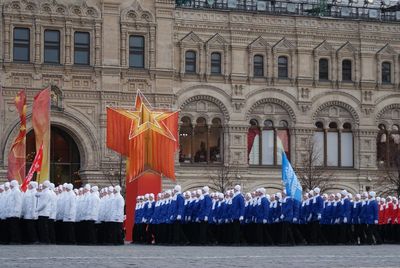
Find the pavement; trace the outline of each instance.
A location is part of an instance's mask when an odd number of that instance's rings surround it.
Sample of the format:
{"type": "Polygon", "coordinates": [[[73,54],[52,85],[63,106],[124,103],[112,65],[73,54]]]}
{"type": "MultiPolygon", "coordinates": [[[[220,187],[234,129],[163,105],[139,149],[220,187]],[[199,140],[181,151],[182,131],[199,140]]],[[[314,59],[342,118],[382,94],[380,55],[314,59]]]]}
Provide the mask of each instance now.
{"type": "Polygon", "coordinates": [[[222,267],[226,268],[237,267],[300,267],[304,268],[317,267],[347,267],[400,267],[400,245],[362,246],[308,246],[286,247],[233,247],[211,246],[207,247],[193,246],[184,247],[131,245],[122,246],[86,246],[36,245],[0,246],[0,267],[93,267],[97,268],[104,267],[149,267],[156,268],[199,267],[206,268],[222,267]]]}

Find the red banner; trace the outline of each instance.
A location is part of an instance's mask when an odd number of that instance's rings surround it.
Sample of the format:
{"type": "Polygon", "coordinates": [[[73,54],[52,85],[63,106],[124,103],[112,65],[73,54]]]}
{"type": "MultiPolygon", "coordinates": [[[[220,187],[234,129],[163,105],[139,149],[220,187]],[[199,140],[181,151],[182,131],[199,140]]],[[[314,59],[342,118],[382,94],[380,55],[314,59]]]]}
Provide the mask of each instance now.
{"type": "Polygon", "coordinates": [[[28,173],[28,174],[24,180],[23,184],[21,185],[21,189],[24,193],[27,189],[27,187],[29,183],[32,179],[35,172],[39,173],[41,169],[43,156],[43,146],[42,144],[39,150],[36,154],[34,160],[28,173]]]}
{"type": "Polygon", "coordinates": [[[25,176],[26,149],[26,95],[24,90],[21,90],[15,98],[15,105],[19,114],[20,118],[20,126],[19,133],[11,147],[8,157],[8,172],[7,176],[10,181],[14,179],[21,183],[25,176]]]}
{"type": "Polygon", "coordinates": [[[39,151],[40,147],[43,146],[43,150],[42,163],[41,171],[37,179],[38,183],[41,183],[46,180],[49,180],[50,160],[50,88],[46,88],[38,93],[34,98],[32,113],[32,124],[34,129],[36,142],[36,150],[39,151]]]}

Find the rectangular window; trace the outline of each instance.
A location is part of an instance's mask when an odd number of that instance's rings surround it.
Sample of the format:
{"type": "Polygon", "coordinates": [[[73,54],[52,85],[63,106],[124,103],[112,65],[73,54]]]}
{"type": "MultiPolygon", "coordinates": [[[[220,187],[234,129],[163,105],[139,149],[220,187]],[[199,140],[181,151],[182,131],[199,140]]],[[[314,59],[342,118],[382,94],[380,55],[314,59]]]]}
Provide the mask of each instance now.
{"type": "Polygon", "coordinates": [[[212,53],[211,56],[211,74],[221,74],[221,54],[219,53],[212,53]]]}
{"type": "Polygon", "coordinates": [[[143,36],[136,36],[134,35],[129,37],[129,66],[135,68],[144,68],[145,66],[145,40],[143,36]]]}
{"type": "Polygon", "coordinates": [[[386,62],[382,63],[382,83],[387,83],[385,84],[391,83],[391,64],[389,62],[386,62]]]}
{"type": "Polygon", "coordinates": [[[345,132],[341,133],[341,166],[346,167],[352,167],[353,165],[353,134],[350,132],[345,132]]]}
{"type": "Polygon", "coordinates": [[[339,162],[338,164],[338,132],[328,132],[327,135],[327,166],[338,166],[339,162]]]}
{"type": "Polygon", "coordinates": [[[328,70],[329,66],[328,61],[327,59],[320,59],[319,62],[319,80],[327,80],[329,79],[328,74],[329,74],[328,70]]]}
{"type": "Polygon", "coordinates": [[[263,77],[264,75],[264,63],[263,56],[261,55],[257,55],[255,56],[254,57],[254,67],[253,65],[254,71],[254,77],[263,77]]]}
{"type": "Polygon", "coordinates": [[[44,35],[44,63],[59,64],[60,62],[60,32],[56,30],[45,30],[44,35]]]}
{"type": "Polygon", "coordinates": [[[90,34],[86,32],[75,32],[74,39],[74,63],[80,65],[89,65],[90,63],[90,34]]]}
{"type": "Polygon", "coordinates": [[[346,82],[352,81],[352,62],[349,60],[343,60],[342,65],[342,81],[348,81],[346,82]]]}
{"type": "Polygon", "coordinates": [[[16,28],[14,29],[13,42],[13,61],[18,62],[29,62],[30,60],[30,29],[26,28],[16,28]]]}
{"type": "Polygon", "coordinates": [[[260,150],[260,139],[259,135],[256,135],[254,138],[253,146],[252,147],[249,154],[249,164],[252,165],[259,165],[260,161],[260,154],[259,156],[260,150]]]}
{"type": "Polygon", "coordinates": [[[284,56],[280,56],[278,59],[278,78],[288,78],[288,58],[284,56]]]}
{"type": "Polygon", "coordinates": [[[187,51],[185,54],[185,72],[188,73],[196,73],[196,52],[194,51],[187,51]]]}
{"type": "Polygon", "coordinates": [[[315,131],[313,138],[313,155],[312,159],[315,159],[315,163],[313,163],[317,166],[323,166],[324,164],[324,157],[325,153],[324,142],[324,132],[320,131],[316,132],[315,131]]]}
{"type": "Polygon", "coordinates": [[[262,133],[262,165],[273,165],[274,163],[274,131],[272,130],[263,130],[262,133]]]}

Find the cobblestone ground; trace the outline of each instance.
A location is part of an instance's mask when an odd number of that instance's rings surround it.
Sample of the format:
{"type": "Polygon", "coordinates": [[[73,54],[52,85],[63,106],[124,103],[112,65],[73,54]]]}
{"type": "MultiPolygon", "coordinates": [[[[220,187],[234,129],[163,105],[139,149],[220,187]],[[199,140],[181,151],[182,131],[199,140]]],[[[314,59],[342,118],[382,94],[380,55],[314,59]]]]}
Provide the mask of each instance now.
{"type": "Polygon", "coordinates": [[[318,246],[294,247],[183,247],[126,245],[114,247],[110,246],[46,246],[36,245],[34,246],[0,246],[0,267],[93,267],[97,268],[104,267],[160,267],[164,268],[173,267],[200,267],[204,268],[225,267],[300,267],[304,268],[315,267],[347,267],[400,267],[400,246],[396,245],[370,246],[318,246]]]}

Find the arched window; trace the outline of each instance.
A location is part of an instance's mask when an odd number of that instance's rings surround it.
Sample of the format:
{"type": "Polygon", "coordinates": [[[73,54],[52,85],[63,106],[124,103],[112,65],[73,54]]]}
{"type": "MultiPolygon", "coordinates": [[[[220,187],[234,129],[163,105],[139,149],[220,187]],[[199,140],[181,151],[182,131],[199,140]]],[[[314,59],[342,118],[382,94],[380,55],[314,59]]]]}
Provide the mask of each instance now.
{"type": "Polygon", "coordinates": [[[211,55],[211,74],[221,74],[221,53],[215,52],[214,51],[211,55]]]}
{"type": "Polygon", "coordinates": [[[328,124],[328,128],[324,129],[324,124],[319,121],[315,123],[316,129],[314,133],[313,142],[312,146],[314,157],[311,158],[316,160],[315,161],[314,165],[319,166],[342,167],[352,167],[353,165],[354,153],[353,136],[351,123],[345,122],[340,130],[336,122],[331,122],[328,124]]]}
{"type": "Polygon", "coordinates": [[[250,126],[248,132],[248,159],[250,165],[263,165],[268,166],[281,165],[282,161],[282,152],[285,152],[288,158],[290,158],[290,143],[288,125],[287,121],[283,120],[280,121],[278,126],[275,126],[272,120],[265,120],[261,129],[259,126],[257,120],[253,119],[250,122],[250,126]]]}
{"type": "Polygon", "coordinates": [[[396,167],[400,167],[400,136],[399,125],[394,124],[387,130],[384,124],[378,125],[379,131],[377,139],[377,160],[379,165],[388,167],[392,166],[396,167]]]}
{"type": "Polygon", "coordinates": [[[324,58],[319,60],[319,80],[329,80],[329,68],[328,59],[324,59],[324,58]]]}
{"type": "Polygon", "coordinates": [[[194,51],[186,51],[185,56],[185,72],[188,73],[196,73],[196,52],[194,51]]]}
{"type": "Polygon", "coordinates": [[[348,81],[346,82],[352,81],[352,64],[351,60],[343,60],[342,63],[342,81],[348,81]]]}
{"type": "Polygon", "coordinates": [[[285,56],[280,56],[278,59],[278,78],[288,78],[288,58],[285,56]]]}
{"type": "Polygon", "coordinates": [[[261,55],[255,55],[254,57],[253,64],[254,64],[253,68],[254,73],[254,77],[263,77],[264,75],[264,57],[261,55]]]}
{"type": "Polygon", "coordinates": [[[387,84],[391,83],[391,63],[389,62],[383,62],[382,65],[381,73],[382,77],[381,76],[382,82],[382,83],[387,84]]]}
{"type": "MultiPolygon", "coordinates": [[[[65,183],[73,183],[77,187],[81,186],[80,173],[79,175],[80,167],[80,153],[76,143],[69,134],[59,127],[51,126],[50,153],[50,179],[56,186],[65,183]]],[[[29,170],[36,153],[35,142],[35,136],[34,131],[30,131],[27,135],[26,140],[26,153],[27,169],[29,170]]]]}
{"type": "Polygon", "coordinates": [[[188,117],[183,117],[181,120],[179,135],[179,143],[180,147],[179,156],[179,162],[184,163],[190,163],[192,158],[193,153],[192,152],[192,141],[193,129],[191,121],[192,120],[188,117]]]}
{"type": "Polygon", "coordinates": [[[179,157],[179,163],[222,163],[223,159],[223,129],[221,119],[217,118],[212,119],[211,125],[207,125],[206,119],[200,116],[196,121],[195,125],[193,126],[189,117],[183,117],[181,120],[179,135],[180,148],[179,157]]]}

